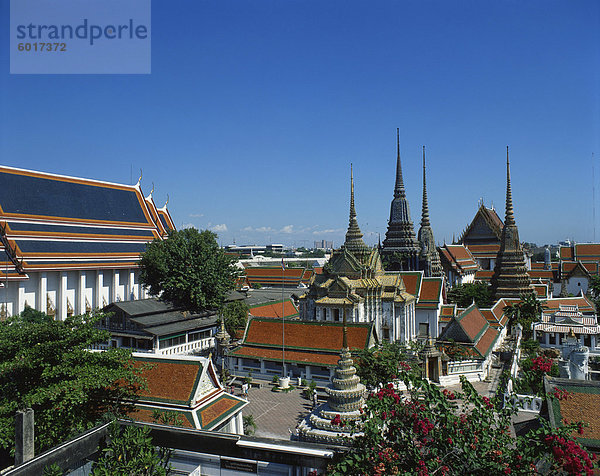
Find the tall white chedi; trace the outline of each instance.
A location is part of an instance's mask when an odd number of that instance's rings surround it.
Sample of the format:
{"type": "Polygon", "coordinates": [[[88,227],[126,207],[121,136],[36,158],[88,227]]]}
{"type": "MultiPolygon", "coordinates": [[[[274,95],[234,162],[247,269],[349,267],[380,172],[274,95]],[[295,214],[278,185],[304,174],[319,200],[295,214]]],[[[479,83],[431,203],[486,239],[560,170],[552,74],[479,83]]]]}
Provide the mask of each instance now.
{"type": "Polygon", "coordinates": [[[343,323],[343,342],[340,357],[333,382],[326,389],[328,396],[328,401],[315,409],[299,424],[298,429],[300,440],[324,443],[331,443],[341,445],[350,445],[353,438],[360,436],[361,409],[364,405],[364,400],[366,389],[356,372],[347,341],[346,313],[344,308],[343,323]]]}

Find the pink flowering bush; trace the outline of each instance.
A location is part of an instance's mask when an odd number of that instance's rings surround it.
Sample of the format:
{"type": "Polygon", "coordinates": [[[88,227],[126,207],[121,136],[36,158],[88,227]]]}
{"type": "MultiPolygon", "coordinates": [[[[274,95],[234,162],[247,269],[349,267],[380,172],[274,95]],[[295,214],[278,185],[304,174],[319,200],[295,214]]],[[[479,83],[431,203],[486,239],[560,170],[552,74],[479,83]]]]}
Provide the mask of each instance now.
{"type": "Polygon", "coordinates": [[[568,424],[556,430],[551,429],[547,422],[541,421],[540,428],[524,436],[514,437],[510,433],[511,417],[516,411],[513,407],[502,407],[500,399],[491,399],[479,395],[468,381],[462,379],[462,392],[445,391],[415,375],[404,372],[399,376],[411,390],[401,394],[390,384],[368,396],[362,417],[364,435],[355,439],[353,447],[328,468],[328,473],[339,475],[391,475],[396,474],[425,476],[434,475],[512,475],[554,474],[589,475],[595,462],[571,435],[582,428],[581,423],[568,424]]]}

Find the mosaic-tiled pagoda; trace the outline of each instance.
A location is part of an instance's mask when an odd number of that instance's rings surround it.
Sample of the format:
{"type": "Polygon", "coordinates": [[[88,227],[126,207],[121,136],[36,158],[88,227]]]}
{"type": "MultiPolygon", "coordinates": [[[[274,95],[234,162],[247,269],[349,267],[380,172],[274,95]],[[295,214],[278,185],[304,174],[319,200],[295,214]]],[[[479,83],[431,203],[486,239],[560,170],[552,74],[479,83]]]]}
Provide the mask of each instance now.
{"type": "Polygon", "coordinates": [[[491,283],[494,299],[507,298],[518,298],[522,295],[532,292],[530,276],[527,272],[523,250],[520,243],[518,229],[515,220],[513,207],[510,177],[510,166],[507,146],[507,177],[506,208],[504,224],[502,232],[500,250],[498,251],[494,273],[491,279],[491,283]]]}
{"type": "Polygon", "coordinates": [[[399,340],[405,342],[412,340],[416,336],[415,311],[416,298],[407,292],[400,273],[384,271],[377,247],[373,248],[366,245],[356,219],[353,178],[351,173],[350,220],[344,243],[340,249],[334,251],[322,274],[315,275],[307,293],[300,298],[300,315],[303,320],[329,321],[340,322],[345,309],[348,309],[348,322],[359,323],[374,323],[379,340],[392,341],[399,340]]]}
{"type": "Polygon", "coordinates": [[[400,153],[399,136],[399,128],[397,131],[397,153],[396,176],[394,192],[394,198],[391,203],[390,218],[388,224],[388,229],[382,247],[382,255],[386,261],[388,270],[417,270],[419,262],[419,255],[421,251],[420,245],[415,235],[413,223],[410,217],[410,212],[405,190],[402,173],[400,153]]]}
{"type": "Polygon", "coordinates": [[[419,269],[424,271],[425,277],[438,277],[443,275],[443,272],[439,254],[435,244],[434,234],[430,224],[427,193],[426,182],[425,147],[423,145],[423,191],[422,214],[421,225],[418,234],[418,238],[421,248],[419,259],[419,269]]]}
{"type": "Polygon", "coordinates": [[[297,429],[301,440],[314,442],[347,445],[352,444],[352,439],[361,435],[360,429],[361,409],[364,405],[364,398],[366,390],[356,372],[348,345],[346,321],[346,316],[344,312],[343,344],[333,383],[327,387],[328,401],[313,411],[299,425],[297,429]]]}

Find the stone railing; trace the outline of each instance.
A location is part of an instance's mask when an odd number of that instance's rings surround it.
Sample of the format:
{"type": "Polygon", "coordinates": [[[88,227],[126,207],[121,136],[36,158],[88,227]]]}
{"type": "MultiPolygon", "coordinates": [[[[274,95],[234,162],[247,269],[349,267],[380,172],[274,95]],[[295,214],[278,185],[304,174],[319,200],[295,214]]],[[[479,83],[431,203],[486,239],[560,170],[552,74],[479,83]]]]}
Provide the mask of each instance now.
{"type": "Polygon", "coordinates": [[[513,394],[513,403],[517,403],[516,404],[520,411],[536,413],[539,413],[542,407],[543,399],[540,397],[529,395],[513,394]]]}

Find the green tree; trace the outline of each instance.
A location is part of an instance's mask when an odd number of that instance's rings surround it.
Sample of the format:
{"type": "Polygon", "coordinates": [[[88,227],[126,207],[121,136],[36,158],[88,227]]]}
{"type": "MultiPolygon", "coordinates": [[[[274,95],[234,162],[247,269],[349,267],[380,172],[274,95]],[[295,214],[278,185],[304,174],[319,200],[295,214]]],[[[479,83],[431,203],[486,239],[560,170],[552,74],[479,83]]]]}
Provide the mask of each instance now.
{"type": "Polygon", "coordinates": [[[465,308],[471,305],[475,300],[475,304],[480,308],[488,308],[492,306],[493,302],[491,290],[489,284],[477,281],[479,282],[460,284],[453,286],[448,293],[448,300],[452,303],[456,303],[458,307],[465,308]]]}
{"type": "Polygon", "coordinates": [[[231,302],[224,306],[223,311],[223,316],[225,323],[226,330],[231,336],[235,335],[236,331],[245,329],[248,318],[249,308],[246,302],[242,300],[237,300],[231,302]]]}
{"type": "Polygon", "coordinates": [[[354,353],[357,373],[363,383],[369,388],[374,388],[388,383],[397,378],[400,373],[400,368],[404,368],[412,362],[411,358],[406,347],[402,344],[398,342],[391,343],[387,342],[383,342],[380,346],[373,347],[369,349],[360,350],[354,353]]]}
{"type": "Polygon", "coordinates": [[[508,317],[509,320],[508,325],[510,330],[514,325],[519,324],[523,327],[523,339],[529,339],[533,336],[532,324],[541,320],[541,316],[544,309],[546,309],[545,302],[538,299],[535,294],[531,293],[521,295],[521,301],[517,303],[507,306],[504,311],[508,317]]]}
{"type": "Polygon", "coordinates": [[[163,476],[171,473],[171,468],[169,462],[172,453],[171,449],[153,446],[150,429],[145,427],[126,426],[122,429],[116,422],[110,426],[109,438],[105,447],[101,449],[101,455],[92,467],[91,476],[131,475],[142,476],[163,476]]]}
{"type": "Polygon", "coordinates": [[[130,352],[123,349],[111,349],[105,352],[93,352],[88,350],[98,344],[107,342],[110,333],[96,329],[96,323],[103,315],[69,317],[64,321],[55,321],[48,318],[30,320],[31,314],[28,310],[23,317],[19,316],[0,322],[0,446],[3,462],[7,460],[14,447],[14,420],[16,411],[30,407],[35,411],[35,450],[37,454],[93,426],[108,415],[119,416],[125,414],[130,407],[124,401],[134,398],[136,390],[145,384],[138,371],[134,369],[130,352]]]}
{"type": "Polygon", "coordinates": [[[243,416],[243,421],[244,433],[247,435],[253,435],[257,429],[257,425],[255,420],[252,414],[248,414],[250,415],[243,416]]]}
{"type": "Polygon", "coordinates": [[[147,247],[140,260],[140,282],[149,287],[150,293],[192,312],[197,312],[221,307],[228,292],[233,289],[239,272],[233,264],[235,259],[225,254],[216,241],[217,235],[207,230],[199,232],[195,227],[178,231],[174,230],[170,232],[167,239],[155,239],[147,247]]]}

